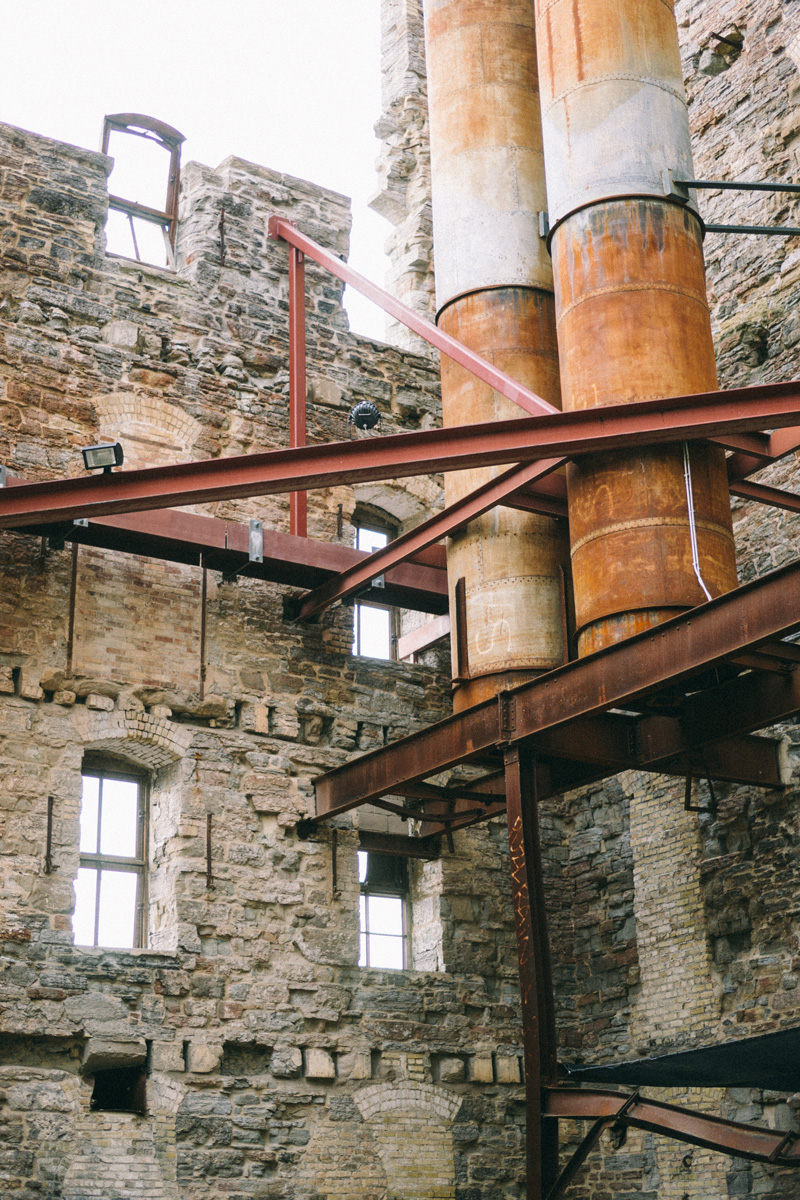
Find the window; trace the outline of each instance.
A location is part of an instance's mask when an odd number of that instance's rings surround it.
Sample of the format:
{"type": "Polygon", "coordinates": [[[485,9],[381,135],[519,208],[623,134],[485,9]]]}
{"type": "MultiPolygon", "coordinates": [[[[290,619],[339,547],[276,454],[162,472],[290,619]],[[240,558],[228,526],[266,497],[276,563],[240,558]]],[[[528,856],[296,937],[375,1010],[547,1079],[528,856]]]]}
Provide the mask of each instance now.
{"type": "Polygon", "coordinates": [[[179,132],[163,122],[142,114],[120,113],[105,117],[101,151],[114,157],[114,166],[109,181],[109,215],[106,229],[107,247],[109,252],[158,266],[173,266],[177,221],[181,145],[185,139],[179,132]]]}
{"type": "Polygon", "coordinates": [[[409,938],[407,897],[408,889],[407,865],[405,859],[391,855],[359,851],[358,860],[360,891],[360,947],[359,966],[401,970],[407,967],[409,938]]]}
{"type": "MultiPolygon", "coordinates": [[[[354,655],[388,660],[396,657],[396,612],[391,606],[376,604],[372,602],[357,602],[354,606],[354,637],[352,651],[354,655]]],[[[386,546],[394,534],[386,527],[355,522],[355,545],[357,549],[370,553],[386,546]]]]}
{"type": "Polygon", "coordinates": [[[80,863],[76,885],[76,904],[73,926],[76,945],[127,948],[143,946],[144,940],[147,781],[143,776],[85,766],[82,775],[82,797],[80,821],[80,863]]]}

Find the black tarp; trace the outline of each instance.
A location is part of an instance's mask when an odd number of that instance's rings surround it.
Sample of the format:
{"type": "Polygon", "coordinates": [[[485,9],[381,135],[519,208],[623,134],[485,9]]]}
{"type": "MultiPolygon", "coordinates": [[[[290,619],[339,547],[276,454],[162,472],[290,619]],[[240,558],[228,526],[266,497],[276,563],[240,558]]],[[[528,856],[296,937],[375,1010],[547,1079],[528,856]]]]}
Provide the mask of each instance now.
{"type": "Polygon", "coordinates": [[[567,1067],[568,1077],[574,1082],[621,1084],[632,1086],[695,1087],[749,1087],[791,1093],[800,1092],[800,1029],[791,1029],[757,1037],[721,1043],[701,1048],[642,1059],[591,1067],[567,1067]]]}

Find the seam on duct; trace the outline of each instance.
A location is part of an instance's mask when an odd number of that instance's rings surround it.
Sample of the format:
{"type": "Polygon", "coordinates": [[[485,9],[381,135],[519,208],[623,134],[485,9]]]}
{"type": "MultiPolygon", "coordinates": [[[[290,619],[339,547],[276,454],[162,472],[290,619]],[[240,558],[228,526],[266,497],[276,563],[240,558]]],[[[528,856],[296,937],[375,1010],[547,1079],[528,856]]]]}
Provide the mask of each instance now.
{"type": "Polygon", "coordinates": [[[670,292],[694,301],[706,309],[708,305],[706,296],[698,292],[675,285],[654,282],[656,283],[622,284],[593,289],[578,297],[561,310],[557,320],[557,325],[577,307],[586,302],[605,295],[614,295],[625,292],[635,292],[639,291],[650,292],[670,292]]]}
{"type": "MultiPolygon", "coordinates": [[[[557,7],[559,3],[566,2],[566,0],[550,0],[550,2],[543,5],[538,5],[538,12],[537,21],[540,21],[548,12],[557,7]]],[[[673,0],[659,0],[668,10],[674,17],[674,5],[673,0]]],[[[570,0],[572,4],[575,0],[570,0]]]]}
{"type": "Polygon", "coordinates": [[[608,81],[621,80],[628,80],[641,85],[653,86],[667,93],[685,104],[685,94],[675,86],[670,85],[662,80],[630,72],[615,72],[594,76],[571,85],[568,89],[554,95],[551,101],[544,107],[543,112],[547,113],[566,98],[575,93],[592,87],[608,81]]]}
{"type": "MultiPolygon", "coordinates": [[[[692,522],[688,517],[674,518],[650,517],[627,521],[601,527],[592,531],[576,541],[571,549],[571,554],[575,555],[583,546],[597,539],[616,533],[634,529],[657,527],[661,528],[670,527],[689,528],[691,533],[692,522]]],[[[733,543],[733,538],[728,530],[722,525],[700,519],[694,521],[695,527],[733,543]]]]}

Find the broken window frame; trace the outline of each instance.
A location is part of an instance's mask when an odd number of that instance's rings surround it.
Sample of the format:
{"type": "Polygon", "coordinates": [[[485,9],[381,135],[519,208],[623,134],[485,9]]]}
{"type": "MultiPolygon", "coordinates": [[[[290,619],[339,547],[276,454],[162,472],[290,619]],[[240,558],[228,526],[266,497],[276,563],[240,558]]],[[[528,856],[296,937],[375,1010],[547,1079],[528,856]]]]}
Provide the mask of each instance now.
{"type": "Polygon", "coordinates": [[[411,925],[410,918],[408,867],[407,859],[399,855],[390,855],[363,849],[358,851],[358,866],[360,894],[359,899],[359,966],[365,969],[396,970],[406,970],[410,968],[411,925]],[[372,927],[370,917],[370,898],[399,899],[401,914],[401,934],[389,933],[379,928],[372,927]],[[401,944],[401,966],[376,966],[370,962],[371,937],[388,937],[401,944]],[[394,863],[397,880],[397,884],[376,883],[370,879],[372,860],[390,860],[394,863]],[[362,881],[362,854],[365,858],[364,878],[362,881]]]}
{"type": "Polygon", "coordinates": [[[93,870],[96,874],[93,941],[76,943],[80,947],[122,949],[140,949],[146,946],[148,826],[149,818],[149,777],[126,766],[88,760],[82,767],[81,780],[91,777],[99,780],[98,816],[96,845],[99,849],[102,830],[103,781],[108,780],[135,783],[137,790],[136,836],[136,852],[134,856],[120,856],[79,850],[79,869],[93,870]],[[101,911],[101,880],[104,870],[136,875],[136,890],[133,941],[130,947],[111,946],[98,940],[101,911]]]}
{"type": "Polygon", "coordinates": [[[163,211],[124,198],[109,194],[109,208],[127,215],[130,226],[136,262],[141,262],[134,224],[134,217],[159,225],[163,229],[168,265],[174,268],[178,213],[181,147],[186,138],[180,132],[162,121],[143,114],[131,113],[107,114],[104,119],[101,148],[102,154],[108,154],[110,139],[112,132],[120,132],[152,141],[166,149],[170,156],[166,204],[163,211]]]}

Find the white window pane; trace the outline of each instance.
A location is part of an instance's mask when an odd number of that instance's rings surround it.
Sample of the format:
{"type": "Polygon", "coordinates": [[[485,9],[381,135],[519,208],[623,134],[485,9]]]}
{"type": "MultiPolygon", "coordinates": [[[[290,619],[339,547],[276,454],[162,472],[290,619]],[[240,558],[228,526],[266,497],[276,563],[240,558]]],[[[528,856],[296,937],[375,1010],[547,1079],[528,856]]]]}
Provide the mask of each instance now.
{"type": "Polygon", "coordinates": [[[365,933],[361,933],[360,938],[360,951],[358,964],[361,968],[367,966],[367,936],[365,933]]]}
{"type": "Polygon", "coordinates": [[[73,927],[75,944],[89,946],[94,944],[94,931],[97,871],[80,867],[75,885],[76,903],[73,919],[73,927]]]}
{"type": "Polygon", "coordinates": [[[390,613],[388,609],[376,608],[365,605],[355,605],[355,619],[359,622],[360,634],[360,655],[380,659],[390,659],[391,655],[390,624],[390,613]]]}
{"type": "Polygon", "coordinates": [[[139,785],[134,782],[104,778],[103,783],[100,853],[106,855],[136,857],[139,798],[139,785]]]}
{"type": "Polygon", "coordinates": [[[356,548],[363,551],[371,552],[384,547],[388,544],[388,533],[362,528],[358,528],[356,534],[356,548]]]}
{"type": "Polygon", "coordinates": [[[110,194],[163,212],[166,203],[170,161],[169,151],[151,140],[113,130],[109,139],[109,153],[114,159],[114,166],[109,177],[108,189],[110,194]]]}
{"type": "Polygon", "coordinates": [[[358,872],[359,882],[365,882],[367,873],[368,856],[366,851],[357,851],[358,863],[358,872]]]}
{"type": "Polygon", "coordinates": [[[360,926],[362,930],[367,931],[369,926],[368,927],[367,897],[364,895],[360,895],[360,926]]]}
{"type": "Polygon", "coordinates": [[[138,876],[133,872],[103,871],[101,875],[100,896],[100,913],[98,929],[98,945],[125,948],[133,948],[134,940],[138,876]]]}
{"type": "Polygon", "coordinates": [[[389,897],[372,895],[369,899],[369,932],[374,933],[401,936],[403,932],[403,900],[398,897],[389,897]]]}
{"type": "Polygon", "coordinates": [[[402,970],[404,966],[403,955],[403,938],[384,936],[369,934],[369,966],[378,968],[402,970]]]}
{"type": "Polygon", "coordinates": [[[98,847],[98,831],[97,827],[99,796],[99,778],[91,776],[83,776],[80,821],[80,851],[86,853],[97,853],[98,847]]]}
{"type": "Polygon", "coordinates": [[[167,267],[167,255],[164,237],[163,226],[150,221],[134,218],[134,224],[140,261],[160,267],[167,267]]]}

